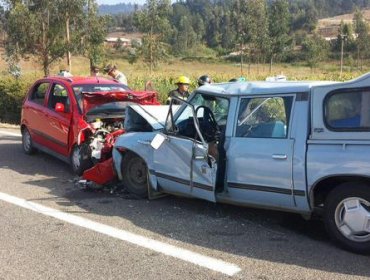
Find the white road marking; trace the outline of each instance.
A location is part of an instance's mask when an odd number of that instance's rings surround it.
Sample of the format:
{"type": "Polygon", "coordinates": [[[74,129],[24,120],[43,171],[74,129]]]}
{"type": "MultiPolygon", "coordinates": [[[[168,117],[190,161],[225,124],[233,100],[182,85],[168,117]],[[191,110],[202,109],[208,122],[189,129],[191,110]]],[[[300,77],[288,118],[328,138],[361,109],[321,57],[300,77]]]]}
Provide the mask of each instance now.
{"type": "Polygon", "coordinates": [[[47,216],[53,217],[60,220],[88,229],[116,238],[160,253],[180,259],[187,262],[192,263],[205,268],[231,276],[236,274],[242,270],[237,265],[220,260],[197,253],[162,242],[158,241],[136,234],[123,230],[118,229],[110,226],[89,220],[85,218],[70,214],[32,202],[0,192],[0,200],[28,209],[47,216]]]}
{"type": "Polygon", "coordinates": [[[0,131],[0,134],[9,135],[10,136],[14,136],[21,137],[21,134],[19,133],[15,133],[3,131],[0,131]]]}

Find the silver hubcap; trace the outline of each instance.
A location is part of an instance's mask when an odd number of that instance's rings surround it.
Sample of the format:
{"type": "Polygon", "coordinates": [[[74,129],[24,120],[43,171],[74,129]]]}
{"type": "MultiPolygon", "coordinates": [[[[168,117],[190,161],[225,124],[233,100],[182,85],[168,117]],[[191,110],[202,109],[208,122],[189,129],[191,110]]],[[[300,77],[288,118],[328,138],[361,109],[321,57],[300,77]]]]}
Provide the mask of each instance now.
{"type": "Polygon", "coordinates": [[[339,203],[335,211],[335,222],[338,229],[345,237],[353,241],[358,242],[365,242],[370,241],[370,202],[364,199],[356,197],[351,197],[343,200],[339,203]]]}

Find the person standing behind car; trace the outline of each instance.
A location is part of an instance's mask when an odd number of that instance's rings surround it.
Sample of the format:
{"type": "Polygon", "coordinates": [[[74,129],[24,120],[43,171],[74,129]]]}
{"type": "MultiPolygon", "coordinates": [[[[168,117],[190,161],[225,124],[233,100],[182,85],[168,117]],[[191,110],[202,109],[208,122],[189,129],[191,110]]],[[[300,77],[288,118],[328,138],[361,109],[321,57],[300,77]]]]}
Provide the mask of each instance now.
{"type": "MultiPolygon", "coordinates": [[[[186,100],[189,96],[190,95],[189,90],[190,79],[188,77],[184,76],[180,76],[177,80],[175,84],[177,85],[177,89],[173,90],[169,92],[169,96],[166,103],[170,105],[171,99],[174,95],[175,96],[181,99],[186,100]]],[[[173,104],[180,104],[179,101],[175,100],[173,100],[173,104]]]]}
{"type": "Polygon", "coordinates": [[[204,85],[207,84],[211,84],[212,82],[211,77],[207,75],[203,75],[199,77],[198,80],[198,85],[199,87],[204,85]]]}
{"type": "Polygon", "coordinates": [[[127,79],[125,75],[121,72],[119,71],[115,65],[108,64],[108,65],[104,67],[104,72],[110,76],[114,79],[125,85],[127,85],[127,79]]]}

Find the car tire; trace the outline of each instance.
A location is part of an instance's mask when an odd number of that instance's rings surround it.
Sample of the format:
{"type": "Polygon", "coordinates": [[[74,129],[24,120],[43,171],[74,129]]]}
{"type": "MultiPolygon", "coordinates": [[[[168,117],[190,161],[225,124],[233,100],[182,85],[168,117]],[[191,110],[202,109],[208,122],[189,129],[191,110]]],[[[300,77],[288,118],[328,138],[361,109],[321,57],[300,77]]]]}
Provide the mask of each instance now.
{"type": "Polygon", "coordinates": [[[141,198],[148,198],[148,171],[147,166],[144,160],[135,154],[133,153],[129,153],[124,156],[122,163],[122,168],[121,168],[123,179],[123,184],[127,189],[131,193],[141,198]]]}
{"type": "Polygon", "coordinates": [[[331,191],[328,195],[325,204],[324,220],[327,231],[331,238],[344,248],[350,251],[361,254],[370,254],[370,186],[360,183],[344,183],[331,191]]]}
{"type": "Polygon", "coordinates": [[[34,154],[36,150],[33,145],[33,141],[28,129],[26,128],[25,127],[22,131],[22,147],[24,152],[29,155],[34,154]]]}
{"type": "Polygon", "coordinates": [[[75,145],[72,151],[70,158],[71,165],[73,173],[79,176],[81,176],[85,170],[90,169],[93,165],[93,163],[90,156],[89,149],[88,145],[75,145]]]}

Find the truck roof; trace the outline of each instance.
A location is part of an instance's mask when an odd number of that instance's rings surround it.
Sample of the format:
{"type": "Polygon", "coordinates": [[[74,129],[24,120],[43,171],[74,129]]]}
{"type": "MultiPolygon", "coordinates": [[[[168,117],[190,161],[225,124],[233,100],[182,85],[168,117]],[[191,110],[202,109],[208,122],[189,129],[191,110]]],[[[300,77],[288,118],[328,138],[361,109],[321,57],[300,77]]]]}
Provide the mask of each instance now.
{"type": "Polygon", "coordinates": [[[280,81],[276,82],[262,81],[255,81],[247,82],[243,81],[243,82],[220,83],[201,86],[198,90],[204,93],[209,93],[221,95],[238,95],[261,94],[284,93],[294,93],[309,92],[312,87],[316,86],[331,85],[340,82],[326,81],[280,81]]]}

